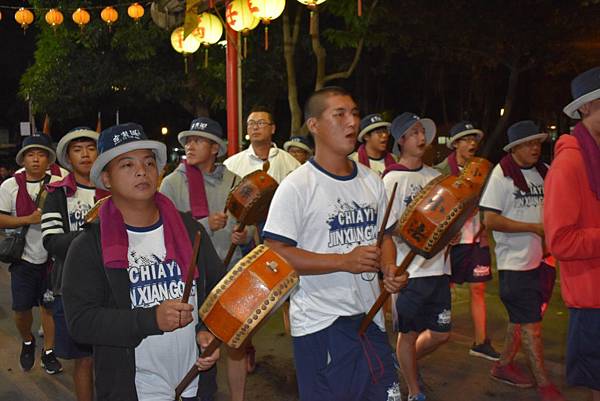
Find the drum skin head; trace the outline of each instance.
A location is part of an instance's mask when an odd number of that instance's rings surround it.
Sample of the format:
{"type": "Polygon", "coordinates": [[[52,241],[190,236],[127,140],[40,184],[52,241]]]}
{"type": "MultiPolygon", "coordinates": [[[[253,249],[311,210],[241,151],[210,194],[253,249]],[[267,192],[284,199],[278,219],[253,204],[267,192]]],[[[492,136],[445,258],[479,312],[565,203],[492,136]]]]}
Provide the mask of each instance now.
{"type": "Polygon", "coordinates": [[[291,291],[299,281],[298,276],[289,263],[272,250],[264,245],[259,245],[252,251],[238,262],[213,289],[200,309],[199,313],[204,323],[216,337],[233,348],[239,348],[258,326],[268,316],[288,297],[291,291]]]}

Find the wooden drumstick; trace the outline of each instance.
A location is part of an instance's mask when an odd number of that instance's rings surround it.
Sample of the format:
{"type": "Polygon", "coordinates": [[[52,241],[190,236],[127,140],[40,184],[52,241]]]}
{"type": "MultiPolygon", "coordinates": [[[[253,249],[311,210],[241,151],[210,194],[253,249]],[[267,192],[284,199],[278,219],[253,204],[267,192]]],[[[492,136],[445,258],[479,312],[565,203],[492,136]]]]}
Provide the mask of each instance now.
{"type": "MultiPolygon", "coordinates": [[[[178,385],[175,391],[175,401],[179,401],[180,397],[183,392],[195,378],[199,375],[199,370],[195,364],[187,373],[186,375],[178,385]]],[[[222,343],[222,341],[215,337],[202,352],[199,358],[204,358],[209,356],[213,354],[219,347],[222,343]]]]}
{"type": "MultiPolygon", "coordinates": [[[[225,267],[226,269],[231,261],[231,260],[236,249],[237,245],[232,243],[225,258],[223,262],[225,267]]],[[[236,232],[242,232],[245,228],[246,224],[244,223],[240,223],[238,227],[235,231],[236,232]]]]}
{"type": "MultiPolygon", "coordinates": [[[[376,246],[381,247],[385,233],[385,231],[391,210],[394,201],[395,195],[397,189],[398,183],[396,182],[393,187],[393,188],[384,216],[383,220],[382,225],[378,233],[376,246]]],[[[384,294],[390,295],[384,289],[380,295],[380,296],[372,307],[367,316],[363,320],[359,329],[359,334],[362,335],[372,320],[374,316],[377,312],[383,305],[387,299],[387,297],[381,299],[384,294]],[[377,306],[376,310],[374,308],[377,306]],[[365,326],[363,330],[363,325],[365,326]]]]}
{"type": "Polygon", "coordinates": [[[197,260],[198,256],[201,237],[201,232],[197,230],[194,241],[192,258],[190,261],[188,268],[188,273],[186,278],[184,290],[182,298],[182,303],[186,303],[188,302],[194,277],[194,273],[196,269],[197,260]]]}
{"type": "Polygon", "coordinates": [[[381,247],[385,233],[386,227],[389,217],[395,196],[396,191],[397,189],[398,183],[396,182],[393,187],[393,188],[388,205],[387,205],[383,220],[382,225],[378,233],[376,246],[381,247]]]}

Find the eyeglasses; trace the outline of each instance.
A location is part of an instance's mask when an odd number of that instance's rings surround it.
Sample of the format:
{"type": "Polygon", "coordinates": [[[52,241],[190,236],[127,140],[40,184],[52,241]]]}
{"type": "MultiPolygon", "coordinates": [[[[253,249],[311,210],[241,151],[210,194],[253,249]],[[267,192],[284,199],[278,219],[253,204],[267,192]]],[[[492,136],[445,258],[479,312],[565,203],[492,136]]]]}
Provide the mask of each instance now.
{"type": "Polygon", "coordinates": [[[471,142],[478,143],[479,141],[479,139],[477,135],[468,135],[458,139],[460,141],[471,142]]]}
{"type": "Polygon", "coordinates": [[[247,127],[249,128],[254,127],[263,128],[266,126],[272,125],[272,123],[264,120],[260,120],[256,121],[254,120],[250,120],[248,121],[247,122],[247,127]]]}

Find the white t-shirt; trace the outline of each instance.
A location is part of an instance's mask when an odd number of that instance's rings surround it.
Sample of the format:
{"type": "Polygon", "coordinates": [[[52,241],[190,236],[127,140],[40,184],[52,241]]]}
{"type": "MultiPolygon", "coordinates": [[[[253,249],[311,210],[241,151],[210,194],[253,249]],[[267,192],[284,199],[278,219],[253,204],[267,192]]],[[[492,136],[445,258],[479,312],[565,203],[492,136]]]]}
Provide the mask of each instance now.
{"type": "MultiPolygon", "coordinates": [[[[390,220],[399,220],[406,208],[420,191],[434,178],[440,175],[440,172],[429,166],[424,165],[417,170],[403,171],[390,171],[382,178],[387,192],[387,196],[390,196],[394,185],[397,181],[398,185],[394,201],[395,204],[393,209],[397,214],[390,217],[390,220]]],[[[407,269],[410,278],[437,276],[450,274],[450,267],[449,262],[445,257],[445,251],[443,250],[431,259],[426,259],[421,256],[417,255],[407,269]]],[[[397,250],[397,265],[401,264],[404,258],[410,252],[410,248],[399,236],[394,236],[394,240],[397,250]]]]}
{"type": "MultiPolygon", "coordinates": [[[[521,191],[514,184],[512,178],[505,177],[500,165],[496,165],[491,174],[480,201],[480,209],[496,212],[507,218],[520,222],[531,223],[538,223],[542,221],[544,189],[544,180],[535,168],[521,169],[530,190],[529,194],[521,191]]],[[[493,231],[493,235],[495,242],[495,251],[498,270],[528,271],[538,267],[543,257],[541,237],[533,233],[509,233],[493,231]]]]}
{"type": "Polygon", "coordinates": [[[71,232],[80,231],[85,221],[85,216],[94,205],[95,203],[95,188],[77,184],[77,189],[75,193],[72,197],[67,197],[67,207],[70,229],[71,232]]]}
{"type": "MultiPolygon", "coordinates": [[[[34,224],[29,226],[25,239],[25,244],[22,259],[33,264],[41,264],[46,262],[48,258],[48,254],[43,245],[41,229],[41,224],[34,224]]],[[[16,216],[16,201],[18,190],[18,186],[14,176],[4,181],[0,186],[0,212],[9,215],[16,216]]],[[[43,180],[32,182],[27,181],[27,190],[32,200],[35,200],[43,184],[43,180]]],[[[50,183],[62,179],[59,177],[51,176],[50,183]]]]}
{"type": "MultiPolygon", "coordinates": [[[[228,169],[242,178],[254,171],[261,170],[265,161],[256,155],[252,145],[250,145],[247,149],[231,156],[223,162],[228,169]]],[[[273,144],[269,152],[268,160],[270,164],[269,169],[267,173],[275,179],[279,183],[292,171],[299,167],[300,163],[292,156],[284,150],[278,148],[273,144]]]]}
{"type": "MultiPolygon", "coordinates": [[[[139,401],[172,401],[175,388],[197,360],[198,354],[196,340],[195,326],[198,322],[197,312],[193,312],[194,321],[186,326],[170,332],[146,337],[135,349],[136,370],[135,383],[139,401]]],[[[127,227],[129,245],[128,252],[131,308],[146,308],[154,306],[168,299],[182,298],[186,279],[181,277],[181,269],[175,261],[165,261],[166,251],[164,244],[163,224],[160,222],[150,227],[142,228],[127,227]]],[[[193,382],[183,393],[183,397],[195,397],[197,390],[197,380],[193,382]]],[[[195,286],[193,284],[189,302],[197,311],[197,302],[195,286]]]]}
{"type": "MultiPolygon", "coordinates": [[[[383,220],[386,204],[385,190],[379,176],[366,167],[357,164],[353,173],[346,177],[335,176],[325,171],[312,159],[289,175],[278,188],[272,201],[264,230],[265,237],[287,243],[311,252],[323,254],[346,254],[357,246],[375,244],[378,231],[383,220]]],[[[325,274],[300,276],[299,284],[291,296],[290,314],[292,336],[301,336],[313,333],[328,327],[340,316],[351,316],[368,312],[380,293],[378,281],[375,273],[354,274],[347,272],[334,272],[325,274]]],[[[385,329],[381,312],[373,320],[383,330],[385,329]]],[[[388,227],[394,226],[395,220],[390,217],[388,227]]]]}

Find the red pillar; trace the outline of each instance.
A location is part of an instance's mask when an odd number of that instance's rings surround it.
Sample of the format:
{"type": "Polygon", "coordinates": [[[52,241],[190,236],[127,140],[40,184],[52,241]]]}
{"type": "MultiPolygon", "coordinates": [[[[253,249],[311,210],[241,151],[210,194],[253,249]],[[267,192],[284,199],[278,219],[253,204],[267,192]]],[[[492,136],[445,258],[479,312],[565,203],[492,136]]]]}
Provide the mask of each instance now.
{"type": "Polygon", "coordinates": [[[227,33],[226,64],[226,96],[227,120],[228,156],[232,155],[238,152],[239,148],[239,138],[238,111],[238,56],[237,43],[238,33],[226,25],[227,33]]]}

